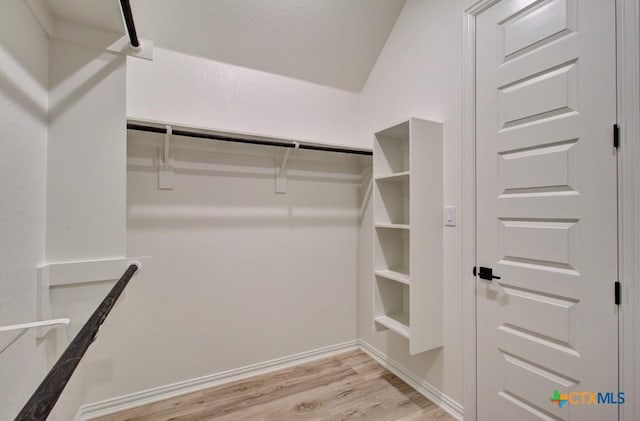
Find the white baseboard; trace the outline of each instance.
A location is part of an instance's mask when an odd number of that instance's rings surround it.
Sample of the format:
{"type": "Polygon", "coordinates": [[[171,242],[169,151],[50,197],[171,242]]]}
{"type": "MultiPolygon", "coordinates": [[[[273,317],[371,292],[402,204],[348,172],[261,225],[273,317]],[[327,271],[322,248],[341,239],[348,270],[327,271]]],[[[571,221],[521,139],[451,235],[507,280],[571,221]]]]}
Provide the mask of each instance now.
{"type": "Polygon", "coordinates": [[[459,420],[463,420],[463,407],[457,402],[444,394],[433,386],[416,376],[404,367],[391,359],[386,355],[363,340],[359,340],[359,345],[361,349],[387,369],[423,395],[449,413],[450,415],[459,420]]]}
{"type": "Polygon", "coordinates": [[[150,389],[90,404],[84,405],[80,408],[76,417],[76,421],[84,421],[174,397],[215,386],[274,371],[341,353],[359,348],[359,340],[354,340],[347,342],[325,347],[301,353],[214,374],[150,389]]]}
{"type": "Polygon", "coordinates": [[[432,386],[417,377],[366,342],[359,340],[355,340],[293,355],[193,379],[154,388],[102,401],[85,405],[80,408],[76,417],[76,421],[85,421],[95,418],[108,415],[133,408],[219,385],[274,371],[356,349],[361,349],[390,371],[457,419],[462,420],[463,409],[461,405],[432,386]]]}

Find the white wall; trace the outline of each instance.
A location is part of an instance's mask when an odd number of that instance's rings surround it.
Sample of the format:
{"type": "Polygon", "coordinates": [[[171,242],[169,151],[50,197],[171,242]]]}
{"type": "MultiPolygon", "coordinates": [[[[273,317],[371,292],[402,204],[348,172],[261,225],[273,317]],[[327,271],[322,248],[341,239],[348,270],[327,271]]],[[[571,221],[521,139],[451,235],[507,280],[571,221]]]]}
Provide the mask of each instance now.
{"type": "MultiPolygon", "coordinates": [[[[272,156],[225,155],[226,147],[215,152],[176,150],[174,190],[158,190],[157,147],[139,143],[146,141],[162,141],[162,136],[130,131],[127,206],[127,254],[132,256],[153,255],[155,276],[149,280],[133,280],[92,347],[85,365],[93,377],[84,387],[84,402],[91,402],[207,375],[356,339],[356,298],[359,167],[356,162],[337,163],[299,161],[292,153],[287,195],[275,195],[272,156]]],[[[255,146],[241,146],[240,151],[256,152],[255,146]]],[[[302,151],[297,154],[308,157],[319,153],[302,151]]]]}
{"type": "MultiPolygon", "coordinates": [[[[84,260],[95,260],[126,257],[126,118],[125,114],[126,60],[124,56],[105,52],[104,45],[82,46],[54,38],[50,41],[49,79],[50,83],[49,134],[47,161],[47,203],[46,264],[84,260]]],[[[67,317],[71,319],[73,333],[78,331],[105,296],[114,282],[110,281],[50,288],[50,299],[52,318],[67,317]]],[[[100,369],[105,363],[95,358],[94,345],[90,348],[68,384],[56,405],[52,419],[64,421],[74,418],[80,405],[87,402],[87,389],[105,380],[100,369]]],[[[68,344],[62,331],[46,336],[56,350],[48,360],[51,367],[68,344]]],[[[54,20],[54,37],[59,26],[66,23],[54,20]]],[[[87,29],[86,36],[90,39],[91,31],[87,29]]]]}
{"type": "MultiPolygon", "coordinates": [[[[36,320],[36,266],[43,262],[45,226],[45,184],[47,129],[48,46],[47,36],[32,16],[23,0],[5,0],[0,3],[0,191],[2,195],[0,208],[0,326],[36,320]]],[[[45,374],[45,356],[44,345],[37,342],[34,333],[30,331],[0,356],[0,420],[13,419],[45,374]]],[[[14,337],[13,333],[0,334],[0,350],[14,337]]]]}
{"type": "Polygon", "coordinates": [[[88,259],[124,257],[126,245],[125,233],[126,169],[126,137],[125,96],[126,82],[125,57],[106,52],[101,48],[89,48],[54,39],[51,43],[49,139],[47,179],[47,224],[46,257],[48,263],[88,259]]]}
{"type": "Polygon", "coordinates": [[[362,146],[358,133],[358,118],[359,94],[327,87],[299,80],[192,56],[160,48],[155,48],[153,62],[129,58],[127,76],[127,116],[133,118],[169,122],[189,126],[197,126],[326,143],[362,146]]]}
{"type": "MultiPolygon", "coordinates": [[[[463,0],[408,0],[363,90],[361,109],[361,143],[372,144],[374,132],[413,116],[444,122],[444,204],[458,206],[458,215],[461,215],[461,144],[462,14],[465,5],[463,0]]],[[[461,243],[461,227],[444,227],[444,297],[444,348],[409,357],[407,341],[389,332],[375,333],[372,321],[373,283],[372,260],[372,214],[369,208],[360,230],[358,306],[359,312],[358,325],[360,337],[414,374],[462,405],[463,380],[462,371],[461,243]]]]}

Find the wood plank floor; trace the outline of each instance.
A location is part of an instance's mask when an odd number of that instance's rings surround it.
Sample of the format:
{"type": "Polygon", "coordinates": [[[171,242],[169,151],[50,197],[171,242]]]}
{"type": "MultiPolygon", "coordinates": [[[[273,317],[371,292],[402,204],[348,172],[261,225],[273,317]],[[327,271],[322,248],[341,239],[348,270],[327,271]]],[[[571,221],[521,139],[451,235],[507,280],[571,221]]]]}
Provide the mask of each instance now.
{"type": "Polygon", "coordinates": [[[94,419],[94,421],[140,421],[245,420],[332,420],[447,421],[455,419],[361,351],[352,351],[346,353],[266,374],[245,379],[132,409],[112,415],[94,419]]]}

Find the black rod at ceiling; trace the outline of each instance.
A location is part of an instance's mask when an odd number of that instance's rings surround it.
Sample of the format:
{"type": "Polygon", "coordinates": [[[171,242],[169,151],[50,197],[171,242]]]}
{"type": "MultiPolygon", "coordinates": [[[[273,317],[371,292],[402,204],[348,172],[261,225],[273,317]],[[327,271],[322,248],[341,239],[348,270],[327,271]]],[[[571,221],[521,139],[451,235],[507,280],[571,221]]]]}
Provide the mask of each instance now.
{"type": "Polygon", "coordinates": [[[100,327],[105,320],[132,277],[138,269],[137,264],[131,264],[91,316],[61,356],[15,419],[15,421],[22,421],[33,420],[42,421],[46,420],[76,368],[90,346],[94,341],[100,327]]]}
{"type": "MultiPolygon", "coordinates": [[[[177,129],[172,129],[172,135],[215,140],[239,143],[270,146],[290,148],[296,148],[296,143],[290,142],[263,140],[226,136],[222,135],[188,131],[177,129]]],[[[371,151],[341,147],[337,147],[311,144],[307,143],[298,143],[298,148],[301,149],[350,154],[361,155],[374,155],[371,151]]],[[[127,129],[132,130],[156,133],[166,134],[167,130],[161,127],[157,127],[138,124],[128,123],[127,129]]]]}
{"type": "Polygon", "coordinates": [[[134,20],[132,11],[129,0],[120,0],[120,2],[127,30],[130,40],[131,45],[134,47],[140,47],[140,43],[138,38],[134,20]]]}

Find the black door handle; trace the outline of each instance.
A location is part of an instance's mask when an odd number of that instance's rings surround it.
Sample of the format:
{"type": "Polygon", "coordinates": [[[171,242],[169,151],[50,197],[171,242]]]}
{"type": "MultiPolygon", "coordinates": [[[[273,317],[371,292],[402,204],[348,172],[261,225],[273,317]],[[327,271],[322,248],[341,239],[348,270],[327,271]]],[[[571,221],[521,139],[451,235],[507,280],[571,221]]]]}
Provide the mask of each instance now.
{"type": "Polygon", "coordinates": [[[493,268],[481,267],[479,269],[478,276],[482,279],[492,281],[490,280],[497,279],[501,279],[501,277],[493,275],[493,268]]]}

